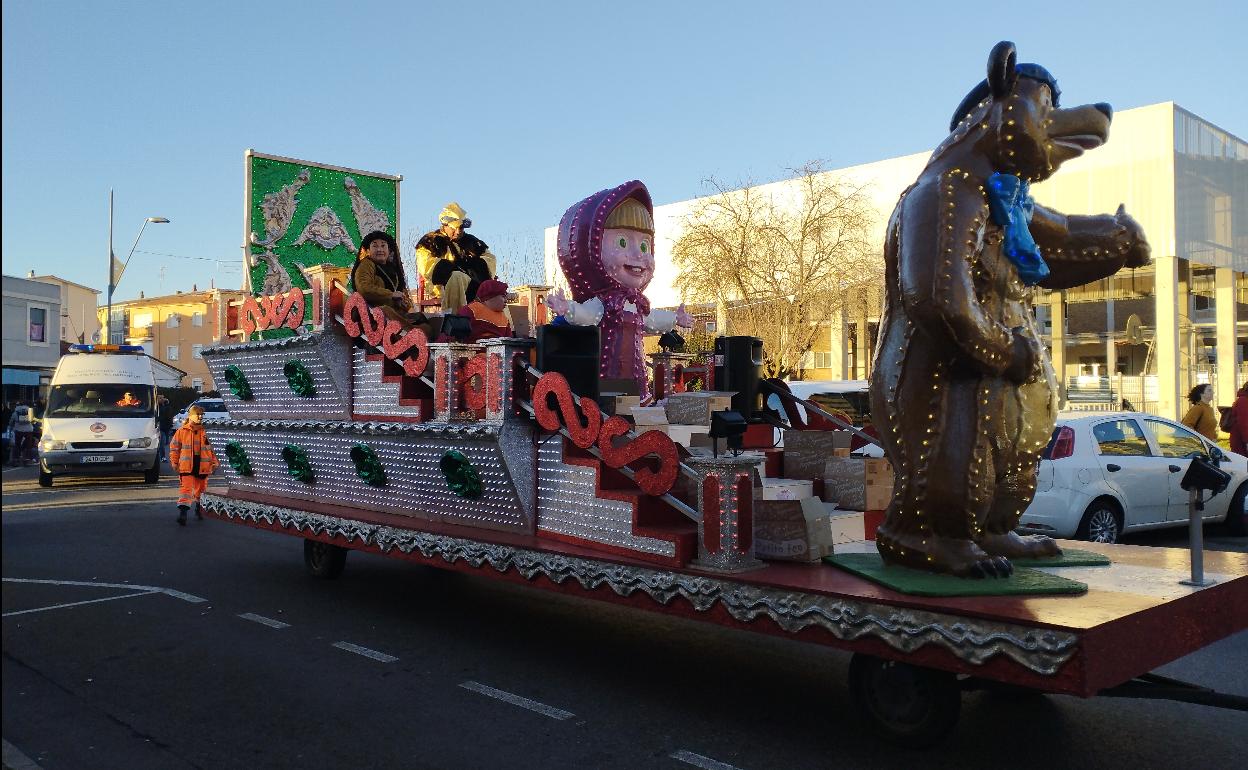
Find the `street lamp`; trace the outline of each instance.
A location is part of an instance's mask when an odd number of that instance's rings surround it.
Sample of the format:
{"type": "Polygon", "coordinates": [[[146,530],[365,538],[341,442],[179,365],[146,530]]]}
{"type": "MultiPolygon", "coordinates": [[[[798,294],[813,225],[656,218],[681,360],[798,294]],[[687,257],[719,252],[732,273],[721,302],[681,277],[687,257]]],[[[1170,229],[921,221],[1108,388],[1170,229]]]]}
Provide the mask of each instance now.
{"type": "Polygon", "coordinates": [[[116,285],[127,266],[148,223],[161,224],[170,222],[169,218],[149,216],[145,219],[128,255],[120,270],[115,272],[115,265],[116,261],[112,246],[113,216],[113,193],[110,189],[109,256],[106,322],[105,343],[112,343],[111,330],[112,317],[111,313],[112,299],[116,285]]]}

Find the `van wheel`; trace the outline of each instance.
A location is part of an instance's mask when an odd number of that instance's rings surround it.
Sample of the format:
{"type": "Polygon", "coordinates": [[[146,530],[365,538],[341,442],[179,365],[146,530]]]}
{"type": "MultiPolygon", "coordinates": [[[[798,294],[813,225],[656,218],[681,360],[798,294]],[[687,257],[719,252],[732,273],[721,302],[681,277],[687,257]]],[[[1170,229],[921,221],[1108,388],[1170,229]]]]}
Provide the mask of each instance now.
{"type": "Polygon", "coordinates": [[[1246,497],[1248,497],[1248,482],[1238,488],[1230,504],[1227,515],[1226,522],[1227,529],[1232,536],[1243,536],[1248,534],[1248,513],[1245,509],[1246,497]]]}
{"type": "Polygon", "coordinates": [[[40,468],[39,476],[39,480],[38,482],[41,487],[49,488],[53,486],[53,475],[50,473],[40,468]]]}
{"type": "Polygon", "coordinates": [[[326,579],[334,579],[340,576],[344,569],[347,553],[347,549],[331,544],[309,539],[304,539],[304,553],[305,565],[309,573],[316,577],[326,579]]]}
{"type": "Polygon", "coordinates": [[[154,484],[158,482],[160,477],[160,461],[158,457],[152,468],[149,469],[144,472],[144,484],[154,484]]]}

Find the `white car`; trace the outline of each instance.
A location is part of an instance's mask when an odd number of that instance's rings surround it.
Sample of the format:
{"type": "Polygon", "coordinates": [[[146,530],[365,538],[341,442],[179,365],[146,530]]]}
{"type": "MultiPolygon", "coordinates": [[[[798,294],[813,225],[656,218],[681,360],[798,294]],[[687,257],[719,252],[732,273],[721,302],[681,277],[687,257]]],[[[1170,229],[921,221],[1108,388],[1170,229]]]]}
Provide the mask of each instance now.
{"type": "Polygon", "coordinates": [[[1204,501],[1203,522],[1226,522],[1232,534],[1245,535],[1245,495],[1248,491],[1248,457],[1226,452],[1179,423],[1150,414],[1135,412],[1062,412],[1040,463],[1035,497],[1021,518],[1019,531],[1102,542],[1117,542],[1124,532],[1187,525],[1189,518],[1189,493],[1179,486],[1194,453],[1221,459],[1220,468],[1232,476],[1226,490],[1204,501]]]}
{"type": "Polygon", "coordinates": [[[204,421],[208,422],[216,420],[226,420],[231,419],[227,408],[222,398],[200,398],[174,416],[173,425],[174,430],[178,429],[184,422],[187,416],[190,406],[199,405],[205,410],[204,421]]]}

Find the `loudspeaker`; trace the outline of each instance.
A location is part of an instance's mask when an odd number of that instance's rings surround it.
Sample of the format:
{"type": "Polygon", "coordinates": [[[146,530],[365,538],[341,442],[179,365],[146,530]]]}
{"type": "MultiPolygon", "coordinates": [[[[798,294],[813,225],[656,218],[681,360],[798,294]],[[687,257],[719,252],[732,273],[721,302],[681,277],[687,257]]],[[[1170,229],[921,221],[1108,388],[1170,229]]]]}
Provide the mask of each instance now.
{"type": "Polygon", "coordinates": [[[575,394],[597,400],[599,393],[600,343],[599,327],[595,326],[578,326],[566,324],[554,325],[548,324],[539,327],[537,334],[536,367],[544,373],[554,371],[564,375],[575,394]]]}
{"type": "Polygon", "coordinates": [[[715,388],[720,391],[731,391],[737,393],[732,398],[732,409],[740,414],[750,421],[760,409],[759,386],[763,362],[763,344],[761,339],[749,336],[723,336],[715,338],[715,388]]]}

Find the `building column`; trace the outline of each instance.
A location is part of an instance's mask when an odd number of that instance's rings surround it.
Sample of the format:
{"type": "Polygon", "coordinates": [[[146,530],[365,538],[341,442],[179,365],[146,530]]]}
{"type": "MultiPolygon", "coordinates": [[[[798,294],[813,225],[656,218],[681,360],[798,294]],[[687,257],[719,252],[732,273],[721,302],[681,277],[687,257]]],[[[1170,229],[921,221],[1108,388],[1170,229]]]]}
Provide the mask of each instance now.
{"type": "Polygon", "coordinates": [[[869,345],[868,323],[869,315],[869,290],[863,289],[859,297],[861,303],[859,308],[861,315],[857,320],[856,333],[857,340],[856,345],[857,357],[855,369],[852,379],[868,379],[870,368],[872,352],[869,345]]]}
{"type": "Polygon", "coordinates": [[[832,363],[830,378],[836,380],[850,379],[846,376],[847,366],[846,321],[846,313],[842,310],[836,310],[829,320],[829,350],[832,363]]]}
{"type": "Polygon", "coordinates": [[[1175,420],[1182,418],[1180,411],[1184,396],[1180,392],[1180,362],[1181,348],[1179,334],[1180,299],[1178,269],[1179,258],[1171,255],[1158,257],[1155,261],[1155,307],[1156,327],[1154,339],[1154,357],[1157,363],[1158,392],[1157,414],[1175,420]]]}
{"type": "Polygon", "coordinates": [[[1233,402],[1239,385],[1238,378],[1239,363],[1238,358],[1236,303],[1235,290],[1235,271],[1230,267],[1218,267],[1215,272],[1216,361],[1217,369],[1216,381],[1214,383],[1216,404],[1230,406],[1233,402]]]}
{"type": "Polygon", "coordinates": [[[1064,291],[1051,291],[1049,295],[1049,316],[1051,323],[1050,343],[1051,347],[1051,360],[1058,386],[1058,401],[1059,409],[1064,409],[1067,403],[1066,343],[1064,291]]]}

